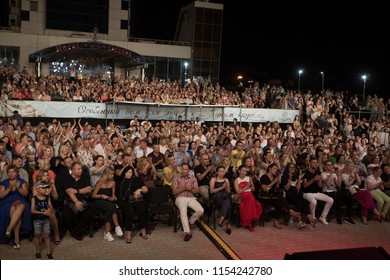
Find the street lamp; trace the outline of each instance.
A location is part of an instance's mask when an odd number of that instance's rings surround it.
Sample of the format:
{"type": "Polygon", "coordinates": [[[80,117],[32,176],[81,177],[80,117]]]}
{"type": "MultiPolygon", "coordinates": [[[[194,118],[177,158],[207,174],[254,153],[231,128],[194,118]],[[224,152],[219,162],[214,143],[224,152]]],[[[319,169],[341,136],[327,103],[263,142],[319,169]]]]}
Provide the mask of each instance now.
{"type": "Polygon", "coordinates": [[[188,62],[184,62],[185,72],[184,71],[185,81],[187,78],[187,76],[188,64],[189,66],[188,62]]]}
{"type": "Polygon", "coordinates": [[[365,75],[362,76],[363,82],[363,102],[365,102],[365,94],[366,82],[367,76],[365,75]]]}
{"type": "Polygon", "coordinates": [[[243,76],[242,75],[238,75],[237,77],[238,83],[238,87],[242,87],[243,86],[242,79],[243,81],[243,76]]]}
{"type": "Polygon", "coordinates": [[[322,87],[321,85],[322,91],[323,93],[324,91],[324,72],[321,71],[320,73],[322,78],[322,85],[321,83],[322,87]]]}
{"type": "Polygon", "coordinates": [[[304,71],[300,69],[298,72],[299,73],[298,82],[298,93],[300,90],[300,81],[301,75],[303,72],[304,71]]]}

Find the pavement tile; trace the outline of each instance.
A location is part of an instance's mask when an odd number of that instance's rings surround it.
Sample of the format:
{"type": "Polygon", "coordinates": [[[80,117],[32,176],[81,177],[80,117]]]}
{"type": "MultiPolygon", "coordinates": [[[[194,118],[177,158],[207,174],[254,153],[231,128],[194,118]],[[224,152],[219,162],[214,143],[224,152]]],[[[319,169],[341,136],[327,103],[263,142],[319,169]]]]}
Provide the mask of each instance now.
{"type": "MultiPolygon", "coordinates": [[[[286,253],[326,250],[366,247],[377,247],[382,246],[390,255],[390,222],[385,222],[380,224],[370,220],[368,226],[358,223],[354,226],[331,223],[327,226],[321,225],[314,229],[310,227],[300,230],[293,228],[285,227],[281,230],[274,229],[271,223],[266,223],[264,227],[257,226],[254,233],[249,232],[246,228],[232,226],[232,234],[228,235],[222,230],[215,231],[220,237],[241,259],[264,260],[283,260],[286,253]]],[[[206,236],[203,232],[195,230],[190,242],[183,242],[184,235],[182,231],[174,233],[172,228],[164,224],[158,224],[147,241],[142,239],[134,231],[132,244],[126,244],[124,239],[115,238],[114,242],[103,241],[103,229],[99,229],[92,238],[87,237],[82,241],[76,241],[67,234],[58,246],[53,245],[54,250],[53,255],[56,260],[86,260],[90,259],[147,260],[222,260],[226,259],[223,255],[206,236]]],[[[24,238],[21,243],[21,250],[15,250],[9,245],[0,245],[0,260],[35,260],[35,251],[33,243],[24,238]]]]}

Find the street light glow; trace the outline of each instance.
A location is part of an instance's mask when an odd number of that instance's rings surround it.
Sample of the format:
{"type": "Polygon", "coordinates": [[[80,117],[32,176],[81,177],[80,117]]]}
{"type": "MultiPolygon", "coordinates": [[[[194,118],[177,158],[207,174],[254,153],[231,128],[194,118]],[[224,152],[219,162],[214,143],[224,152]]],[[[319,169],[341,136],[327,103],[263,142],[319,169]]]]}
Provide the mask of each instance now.
{"type": "Polygon", "coordinates": [[[303,70],[301,69],[297,72],[299,73],[298,80],[298,93],[300,90],[300,79],[301,75],[303,72],[303,70]]]}
{"type": "Polygon", "coordinates": [[[187,80],[188,71],[188,67],[189,63],[187,62],[188,61],[184,62],[184,68],[185,66],[184,73],[184,80],[187,80]]]}
{"type": "Polygon", "coordinates": [[[366,84],[367,75],[362,75],[363,83],[363,102],[365,102],[365,98],[366,84]]]}

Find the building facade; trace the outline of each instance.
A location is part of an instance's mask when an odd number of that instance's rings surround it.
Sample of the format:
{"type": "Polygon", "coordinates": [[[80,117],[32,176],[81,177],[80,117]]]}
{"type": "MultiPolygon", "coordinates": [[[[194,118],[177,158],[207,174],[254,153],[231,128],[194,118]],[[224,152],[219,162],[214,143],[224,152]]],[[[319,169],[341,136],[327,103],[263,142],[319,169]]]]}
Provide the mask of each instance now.
{"type": "MultiPolygon", "coordinates": [[[[103,67],[98,71],[108,70],[116,75],[126,75],[137,76],[142,75],[155,76],[161,79],[179,80],[183,81],[187,78],[202,76],[208,77],[217,82],[219,78],[219,67],[222,31],[222,19],[223,5],[200,1],[196,1],[181,9],[177,26],[175,41],[169,41],[130,37],[131,1],[123,0],[6,0],[1,3],[2,17],[0,24],[0,65],[20,67],[26,67],[30,73],[36,72],[37,61],[31,61],[31,57],[40,60],[35,56],[31,56],[52,47],[85,42],[95,42],[129,50],[146,58],[149,63],[124,67],[111,60],[102,58],[103,67]]],[[[80,57],[65,54],[61,61],[58,55],[49,57],[39,63],[41,75],[45,75],[57,71],[68,74],[70,67],[76,67],[76,71],[91,71],[92,68],[96,69],[99,59],[91,65],[91,59],[87,60],[80,57]]]]}

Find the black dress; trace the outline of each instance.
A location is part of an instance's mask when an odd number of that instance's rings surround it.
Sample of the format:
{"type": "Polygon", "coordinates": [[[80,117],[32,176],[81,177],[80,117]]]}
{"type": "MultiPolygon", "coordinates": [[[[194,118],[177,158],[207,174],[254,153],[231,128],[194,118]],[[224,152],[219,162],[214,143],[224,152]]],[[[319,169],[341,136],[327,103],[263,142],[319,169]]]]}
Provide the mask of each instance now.
{"type": "MultiPolygon", "coordinates": [[[[261,196],[266,197],[271,197],[273,203],[275,207],[275,218],[278,219],[282,216],[284,211],[289,211],[291,208],[289,204],[285,198],[282,191],[277,187],[274,184],[268,192],[267,192],[261,189],[261,196]]],[[[265,174],[261,176],[260,181],[260,186],[265,185],[270,185],[272,181],[267,174],[265,174]]]]}
{"type": "MultiPolygon", "coordinates": [[[[212,198],[215,204],[220,210],[221,214],[226,220],[231,221],[231,204],[232,206],[231,199],[231,194],[227,193],[225,189],[223,189],[219,191],[213,194],[212,193],[212,198]]],[[[216,180],[214,188],[219,188],[225,183],[223,182],[217,182],[216,180]]]]}
{"type": "MultiPolygon", "coordinates": [[[[96,199],[93,201],[94,207],[95,209],[104,213],[103,218],[105,223],[110,222],[112,222],[112,217],[114,213],[117,213],[117,207],[116,203],[112,202],[113,201],[106,200],[99,198],[100,199],[96,199]]],[[[98,192],[99,195],[105,195],[109,197],[113,196],[112,195],[112,188],[100,188],[98,192]]]]}
{"type": "Polygon", "coordinates": [[[135,214],[136,212],[137,216],[140,229],[141,228],[145,228],[147,220],[146,219],[146,204],[144,200],[134,203],[129,203],[129,196],[133,194],[136,190],[141,188],[145,185],[140,178],[134,176],[130,179],[123,179],[121,183],[119,184],[118,189],[118,194],[119,194],[117,202],[120,208],[123,212],[125,220],[125,231],[131,231],[133,226],[135,214]]]}

